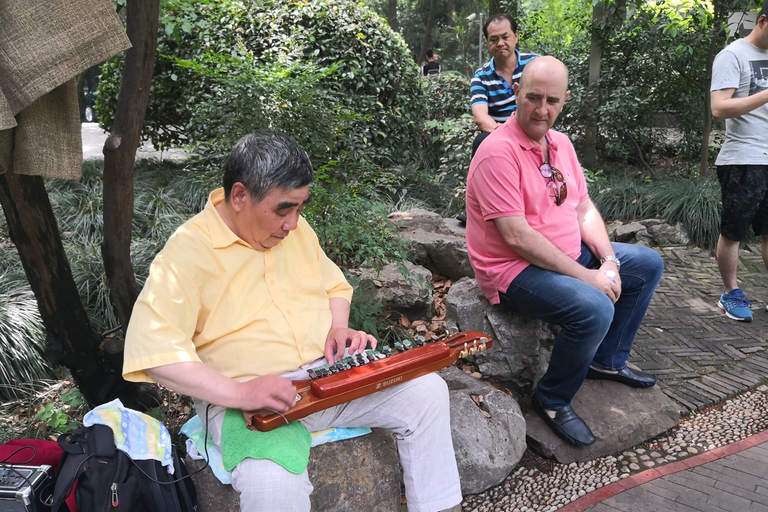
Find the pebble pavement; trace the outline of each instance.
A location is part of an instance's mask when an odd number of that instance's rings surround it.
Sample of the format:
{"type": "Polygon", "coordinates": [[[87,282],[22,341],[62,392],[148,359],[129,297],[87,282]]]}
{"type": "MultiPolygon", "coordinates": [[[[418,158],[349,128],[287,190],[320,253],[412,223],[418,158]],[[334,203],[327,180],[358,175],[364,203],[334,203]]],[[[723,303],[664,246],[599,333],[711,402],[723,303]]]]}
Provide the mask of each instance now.
{"type": "Polygon", "coordinates": [[[703,411],[683,419],[678,426],[663,434],[640,445],[615,456],[608,456],[585,462],[575,462],[570,464],[544,463],[544,467],[533,467],[535,458],[524,458],[518,468],[499,485],[481,494],[466,496],[462,504],[462,512],[553,512],[584,495],[608,484],[642,471],[686,458],[748,437],[768,429],[768,386],[760,386],[703,411]]]}

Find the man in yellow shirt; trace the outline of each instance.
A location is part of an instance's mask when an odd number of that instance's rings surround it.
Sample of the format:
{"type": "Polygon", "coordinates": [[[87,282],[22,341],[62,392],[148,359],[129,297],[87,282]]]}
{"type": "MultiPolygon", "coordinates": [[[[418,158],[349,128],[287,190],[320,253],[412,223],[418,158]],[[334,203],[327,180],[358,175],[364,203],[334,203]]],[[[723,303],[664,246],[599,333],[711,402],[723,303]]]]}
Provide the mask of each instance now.
{"type": "MultiPolygon", "coordinates": [[[[179,228],[153,262],[148,279],[136,303],[126,337],[123,374],[127,380],[155,382],[192,397],[216,444],[227,444],[221,433],[227,408],[249,411],[266,408],[285,413],[295,402],[295,389],[290,381],[306,377],[307,368],[340,359],[346,349],[351,355],[377,343],[373,336],[347,327],[352,291],[339,268],[324,255],[314,232],[300,214],[308,200],[313,171],[306,153],[291,139],[274,133],[262,132],[244,136],[235,146],[224,168],[223,188],[213,191],[204,210],[179,228]]],[[[437,375],[432,374],[306,417],[300,421],[310,432],[333,427],[383,427],[395,432],[403,470],[409,511],[434,512],[456,506],[462,499],[451,437],[447,386],[437,375]]],[[[232,485],[241,495],[241,511],[309,511],[312,486],[305,470],[297,475],[270,459],[244,458],[232,472],[232,485]]]]}

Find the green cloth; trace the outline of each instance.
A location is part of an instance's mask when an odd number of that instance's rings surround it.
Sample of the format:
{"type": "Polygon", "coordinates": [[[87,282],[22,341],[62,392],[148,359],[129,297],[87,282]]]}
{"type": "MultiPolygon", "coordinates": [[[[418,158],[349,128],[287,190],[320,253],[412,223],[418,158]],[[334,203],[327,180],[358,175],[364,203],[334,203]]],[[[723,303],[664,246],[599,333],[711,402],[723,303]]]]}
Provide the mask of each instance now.
{"type": "Polygon", "coordinates": [[[267,432],[253,431],[247,428],[242,411],[237,409],[227,409],[223,423],[221,440],[224,468],[229,472],[246,458],[263,459],[270,459],[283,467],[290,472],[296,474],[302,473],[308,465],[310,448],[312,439],[310,434],[304,426],[299,421],[293,421],[288,424],[267,432]]]}

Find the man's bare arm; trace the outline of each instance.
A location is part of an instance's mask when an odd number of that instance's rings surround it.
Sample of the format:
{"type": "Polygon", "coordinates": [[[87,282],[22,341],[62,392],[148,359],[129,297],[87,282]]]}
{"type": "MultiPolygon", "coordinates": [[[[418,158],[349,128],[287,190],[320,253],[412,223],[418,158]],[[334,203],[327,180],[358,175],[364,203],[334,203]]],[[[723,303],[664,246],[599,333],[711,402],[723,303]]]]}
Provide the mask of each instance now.
{"type": "Polygon", "coordinates": [[[472,106],[472,112],[475,124],[484,132],[492,132],[502,125],[494,120],[488,113],[488,104],[476,104],[472,106]]]}
{"type": "Polygon", "coordinates": [[[581,280],[599,290],[615,301],[618,297],[616,288],[603,271],[587,269],[571,258],[546,238],[538,232],[531,228],[524,216],[510,216],[495,219],[495,223],[506,243],[533,265],[581,280]]]}
{"type": "Polygon", "coordinates": [[[267,408],[282,412],[287,411],[295,402],[296,391],[290,380],[278,376],[270,375],[243,382],[239,382],[225,376],[200,361],[190,361],[170,364],[145,370],[153,380],[172,390],[216,405],[245,410],[256,410],[267,408]]]}
{"type": "Polygon", "coordinates": [[[712,113],[716,120],[722,120],[742,116],[768,103],[768,89],[746,97],[733,98],[736,89],[724,89],[711,92],[711,107],[712,113]]]}

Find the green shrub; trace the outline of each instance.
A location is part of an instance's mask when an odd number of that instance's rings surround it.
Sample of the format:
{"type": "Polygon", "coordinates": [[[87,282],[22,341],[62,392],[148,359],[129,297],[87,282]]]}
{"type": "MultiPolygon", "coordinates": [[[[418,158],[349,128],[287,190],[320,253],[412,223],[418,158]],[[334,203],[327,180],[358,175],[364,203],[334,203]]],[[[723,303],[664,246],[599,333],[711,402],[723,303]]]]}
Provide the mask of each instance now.
{"type": "MultiPolygon", "coordinates": [[[[264,0],[249,2],[210,0],[205,2],[176,1],[167,3],[162,15],[151,98],[143,133],[158,147],[184,143],[199,103],[212,93],[211,83],[192,70],[179,67],[177,59],[203,64],[210,55],[229,56],[262,69],[287,68],[294,77],[301,73],[295,66],[306,65],[310,73],[331,70],[315,86],[336,95],[336,100],[342,107],[356,112],[357,118],[345,148],[353,153],[373,146],[384,149],[382,158],[405,157],[412,153],[414,137],[424,116],[420,79],[401,37],[390,29],[386,23],[367,8],[347,0],[324,0],[297,3],[287,0],[264,0]]],[[[104,66],[100,86],[100,117],[106,126],[111,125],[120,77],[121,57],[117,57],[104,66]]],[[[283,103],[267,89],[267,94],[252,98],[277,111],[286,110],[299,116],[293,124],[297,130],[302,120],[299,110],[283,103]]],[[[211,131],[210,140],[221,134],[211,131]]],[[[240,115],[249,116],[250,109],[240,115]]],[[[217,65],[208,59],[213,68],[217,65]]]]}
{"type": "MultiPolygon", "coordinates": [[[[18,272],[9,269],[9,273],[0,273],[0,338],[0,397],[4,399],[21,397],[24,391],[19,387],[22,383],[47,377],[50,369],[43,356],[45,344],[45,330],[37,306],[37,302],[26,280],[18,272]]],[[[2,250],[2,258],[6,260],[3,266],[7,267],[8,260],[18,260],[17,254],[10,254],[12,250],[2,250]]]]}
{"type": "Polygon", "coordinates": [[[457,118],[470,112],[469,96],[470,88],[470,82],[462,75],[451,72],[446,72],[441,74],[428,77],[424,79],[424,92],[426,108],[426,119],[440,121],[449,118],[457,118]]]}
{"type": "Polygon", "coordinates": [[[716,245],[720,230],[721,208],[720,186],[715,178],[693,179],[682,176],[671,176],[654,180],[644,179],[617,174],[601,179],[590,186],[590,195],[598,209],[606,220],[619,220],[624,222],[659,216],[669,222],[679,222],[684,226],[692,242],[703,248],[713,249],[716,245]]]}
{"type": "Polygon", "coordinates": [[[304,210],[304,214],[316,233],[323,249],[332,260],[343,269],[362,267],[380,268],[389,263],[406,260],[406,247],[405,242],[386,221],[386,212],[383,206],[371,198],[356,193],[345,186],[330,187],[315,183],[311,187],[312,200],[304,210]]]}

